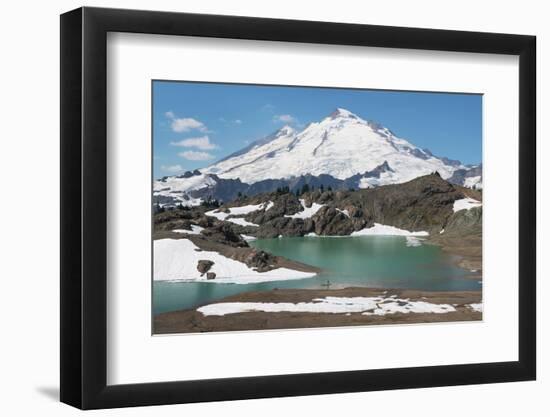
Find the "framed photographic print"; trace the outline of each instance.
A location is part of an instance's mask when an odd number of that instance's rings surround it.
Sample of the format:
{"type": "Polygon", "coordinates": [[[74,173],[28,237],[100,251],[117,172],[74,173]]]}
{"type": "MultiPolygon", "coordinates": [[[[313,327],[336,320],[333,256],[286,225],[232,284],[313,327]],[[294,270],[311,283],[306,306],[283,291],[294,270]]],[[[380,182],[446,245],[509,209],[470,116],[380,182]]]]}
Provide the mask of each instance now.
{"type": "Polygon", "coordinates": [[[61,15],[61,208],[61,401],[85,409],[531,380],[536,376],[535,327],[535,38],[531,36],[127,10],[82,8],[61,15]]]}

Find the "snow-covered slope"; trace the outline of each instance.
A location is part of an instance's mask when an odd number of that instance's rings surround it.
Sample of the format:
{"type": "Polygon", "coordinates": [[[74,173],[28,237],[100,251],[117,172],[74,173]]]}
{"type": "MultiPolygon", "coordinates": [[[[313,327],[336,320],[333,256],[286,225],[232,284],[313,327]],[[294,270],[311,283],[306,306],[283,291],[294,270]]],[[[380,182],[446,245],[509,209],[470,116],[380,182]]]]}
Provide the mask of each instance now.
{"type": "Polygon", "coordinates": [[[284,177],[273,177],[269,176],[254,180],[250,178],[244,179],[237,174],[242,171],[242,167],[246,166],[250,167],[257,163],[264,165],[261,161],[269,160],[271,155],[275,155],[278,152],[282,151],[293,142],[296,137],[297,132],[291,127],[286,125],[273,134],[254,142],[245,148],[230,155],[212,166],[202,170],[202,172],[215,174],[220,173],[224,173],[221,178],[240,178],[242,182],[252,183],[266,178],[275,179],[284,177]]]}
{"type": "Polygon", "coordinates": [[[365,120],[347,110],[340,108],[319,122],[312,123],[300,132],[286,126],[274,134],[200,171],[215,174],[222,178],[238,179],[250,184],[263,180],[295,177],[308,174],[316,175],[328,174],[338,179],[344,179],[371,171],[385,163],[392,169],[377,176],[366,176],[359,181],[359,186],[363,188],[394,183],[401,183],[437,170],[443,178],[449,178],[455,170],[463,167],[460,163],[432,155],[429,151],[420,149],[406,140],[396,136],[386,127],[365,120]]]}

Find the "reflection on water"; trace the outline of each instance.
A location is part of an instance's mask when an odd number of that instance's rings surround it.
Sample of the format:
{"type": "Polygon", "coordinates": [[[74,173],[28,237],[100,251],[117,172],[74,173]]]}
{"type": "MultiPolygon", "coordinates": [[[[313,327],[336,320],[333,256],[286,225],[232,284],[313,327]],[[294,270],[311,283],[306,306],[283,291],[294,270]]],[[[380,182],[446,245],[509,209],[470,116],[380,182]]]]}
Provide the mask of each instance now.
{"type": "Polygon", "coordinates": [[[328,279],[331,288],[340,288],[352,286],[364,286],[386,288],[402,288],[426,290],[478,290],[482,287],[477,279],[468,278],[469,272],[453,265],[455,258],[442,252],[439,247],[432,245],[423,245],[414,247],[406,246],[406,238],[397,236],[363,236],[359,237],[325,238],[314,238],[308,237],[253,240],[250,245],[274,254],[322,268],[323,272],[315,277],[306,279],[250,284],[218,284],[210,282],[153,282],[153,314],[176,310],[192,308],[243,292],[270,290],[276,288],[323,288],[328,279]]]}

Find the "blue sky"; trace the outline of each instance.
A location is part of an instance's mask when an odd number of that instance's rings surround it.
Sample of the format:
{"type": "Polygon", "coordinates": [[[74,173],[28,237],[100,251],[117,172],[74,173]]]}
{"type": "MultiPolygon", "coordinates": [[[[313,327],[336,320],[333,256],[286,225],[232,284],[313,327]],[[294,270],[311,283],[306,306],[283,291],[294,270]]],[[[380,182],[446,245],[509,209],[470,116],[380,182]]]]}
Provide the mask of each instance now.
{"type": "Polygon", "coordinates": [[[189,170],[204,167],[234,152],[288,124],[301,129],[308,123],[321,120],[338,107],[347,109],[366,120],[374,120],[389,128],[397,135],[422,148],[429,148],[434,154],[460,160],[465,163],[480,163],[482,158],[482,95],[406,92],[305,87],[293,87],[153,81],[153,114],[154,176],[173,175],[189,170]]]}

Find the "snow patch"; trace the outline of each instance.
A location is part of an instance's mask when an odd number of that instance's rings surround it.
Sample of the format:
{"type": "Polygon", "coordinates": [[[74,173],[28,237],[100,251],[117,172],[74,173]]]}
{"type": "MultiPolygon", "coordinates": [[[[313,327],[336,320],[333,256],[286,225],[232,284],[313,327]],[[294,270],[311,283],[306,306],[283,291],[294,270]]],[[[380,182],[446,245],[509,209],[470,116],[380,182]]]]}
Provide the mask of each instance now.
{"type": "Polygon", "coordinates": [[[257,238],[253,236],[250,236],[242,234],[240,236],[246,241],[252,241],[257,240],[257,238]]]}
{"type": "Polygon", "coordinates": [[[271,313],[286,312],[309,313],[327,313],[338,314],[361,313],[365,315],[381,315],[399,313],[445,313],[457,311],[451,304],[435,304],[422,301],[412,301],[405,299],[374,297],[329,297],[315,299],[311,302],[289,303],[245,302],[226,302],[210,304],[196,309],[206,316],[219,316],[247,312],[267,312],[271,313]]]}
{"type": "Polygon", "coordinates": [[[479,312],[483,312],[483,304],[481,303],[473,303],[468,305],[473,311],[479,312]]]}
{"type": "Polygon", "coordinates": [[[342,210],[338,208],[336,208],[337,211],[342,213],[347,217],[349,218],[350,216],[349,211],[347,209],[343,210],[342,210]]]}
{"type": "Polygon", "coordinates": [[[258,227],[259,225],[248,221],[243,218],[228,218],[224,220],[244,227],[249,226],[258,227]]]}
{"type": "Polygon", "coordinates": [[[397,228],[392,226],[375,223],[373,227],[369,228],[365,228],[361,230],[352,232],[350,236],[380,235],[410,236],[427,236],[430,234],[425,231],[412,232],[402,229],[397,228]]]}
{"type": "Polygon", "coordinates": [[[286,268],[279,268],[261,273],[250,268],[244,263],[225,257],[217,252],[209,251],[195,251],[199,248],[188,239],[162,239],[154,241],[154,281],[202,281],[210,283],[226,283],[243,284],[306,278],[313,277],[315,273],[297,271],[286,268]],[[216,273],[216,278],[208,281],[205,273],[203,277],[197,269],[198,260],[210,260],[214,262],[209,271],[216,273]]]}
{"type": "Polygon", "coordinates": [[[173,232],[187,234],[196,235],[200,234],[203,229],[204,231],[204,228],[196,225],[191,225],[191,230],[181,229],[174,229],[173,232]]]}
{"type": "Polygon", "coordinates": [[[375,315],[382,316],[388,314],[402,313],[406,314],[411,313],[429,313],[442,314],[457,311],[451,304],[435,304],[423,301],[413,301],[398,299],[392,299],[394,300],[386,303],[379,303],[377,308],[372,311],[368,311],[361,314],[366,315],[375,315]]]}
{"type": "Polygon", "coordinates": [[[285,217],[292,218],[306,219],[310,218],[317,213],[318,210],[324,206],[324,205],[316,203],[312,203],[311,207],[306,207],[306,204],[304,199],[300,199],[300,202],[303,208],[303,211],[297,213],[292,215],[285,215],[285,217]]]}
{"type": "Polygon", "coordinates": [[[482,203],[472,198],[462,198],[464,199],[455,200],[453,206],[453,212],[457,212],[461,210],[469,210],[473,208],[482,206],[482,203]]]}
{"type": "Polygon", "coordinates": [[[251,226],[258,227],[258,225],[253,223],[249,222],[242,218],[227,218],[230,216],[244,216],[250,213],[264,209],[267,211],[268,210],[273,207],[274,203],[270,201],[266,203],[262,203],[255,205],[249,205],[238,207],[232,207],[228,208],[228,212],[223,212],[218,209],[212,210],[205,213],[205,215],[217,218],[218,220],[231,222],[243,226],[251,226]]]}

